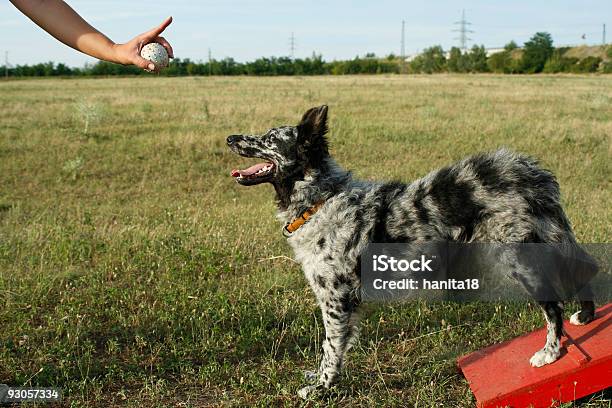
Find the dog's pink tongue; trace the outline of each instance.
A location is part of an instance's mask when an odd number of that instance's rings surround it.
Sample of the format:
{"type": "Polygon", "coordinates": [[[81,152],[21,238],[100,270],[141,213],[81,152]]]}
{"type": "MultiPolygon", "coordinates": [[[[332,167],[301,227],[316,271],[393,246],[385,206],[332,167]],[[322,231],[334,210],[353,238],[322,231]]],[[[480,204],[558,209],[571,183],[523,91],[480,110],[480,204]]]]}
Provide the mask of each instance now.
{"type": "Polygon", "coordinates": [[[243,176],[243,177],[252,175],[267,165],[267,163],[258,163],[244,170],[234,169],[231,172],[231,176],[234,177],[243,176]]]}

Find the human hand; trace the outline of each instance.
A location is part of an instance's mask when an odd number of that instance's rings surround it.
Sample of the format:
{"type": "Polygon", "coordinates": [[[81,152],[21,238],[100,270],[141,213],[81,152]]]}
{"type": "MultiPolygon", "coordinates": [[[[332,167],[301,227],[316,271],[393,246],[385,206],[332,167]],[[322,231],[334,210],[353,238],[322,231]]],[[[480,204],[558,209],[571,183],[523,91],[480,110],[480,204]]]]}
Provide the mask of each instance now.
{"type": "Polygon", "coordinates": [[[145,45],[154,42],[161,44],[167,51],[170,58],[174,58],[172,48],[168,41],[159,35],[168,27],[172,21],[172,17],[168,17],[161,25],[137,36],[128,42],[123,44],[114,44],[115,62],[125,65],[134,65],[150,72],[157,72],[162,68],[157,66],[152,62],[145,59],[140,56],[141,49],[145,45]]]}

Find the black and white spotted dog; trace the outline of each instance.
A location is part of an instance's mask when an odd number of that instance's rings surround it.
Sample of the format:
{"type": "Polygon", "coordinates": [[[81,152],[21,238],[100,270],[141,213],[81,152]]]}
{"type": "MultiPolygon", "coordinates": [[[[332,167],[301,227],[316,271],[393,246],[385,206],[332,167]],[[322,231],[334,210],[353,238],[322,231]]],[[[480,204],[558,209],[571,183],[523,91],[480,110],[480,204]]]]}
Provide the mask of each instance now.
{"type": "MultiPolygon", "coordinates": [[[[326,136],[328,107],[322,106],[307,110],[298,126],[285,126],[271,129],[261,136],[235,135],[227,137],[227,143],[233,152],[246,157],[260,158],[266,161],[244,170],[233,170],[232,175],[239,184],[247,186],[270,182],[275,187],[280,219],[286,224],[285,233],[321,308],[326,332],[319,372],[306,374],[313,384],[300,389],[299,396],[306,397],[315,390],[328,388],[338,379],[345,354],[358,333],[358,307],[360,303],[359,256],[370,242],[413,242],[436,241],[514,243],[536,242],[575,245],[573,232],[560,204],[559,187],[552,173],[538,167],[534,160],[505,150],[474,156],[434,172],[409,184],[395,182],[381,183],[356,180],[330,157],[326,136]]],[[[529,362],[536,367],[555,362],[561,355],[562,319],[562,303],[554,301],[541,301],[548,329],[545,346],[534,354],[529,362]]],[[[594,302],[581,300],[581,310],[571,317],[571,323],[582,325],[594,319],[594,302]]]]}

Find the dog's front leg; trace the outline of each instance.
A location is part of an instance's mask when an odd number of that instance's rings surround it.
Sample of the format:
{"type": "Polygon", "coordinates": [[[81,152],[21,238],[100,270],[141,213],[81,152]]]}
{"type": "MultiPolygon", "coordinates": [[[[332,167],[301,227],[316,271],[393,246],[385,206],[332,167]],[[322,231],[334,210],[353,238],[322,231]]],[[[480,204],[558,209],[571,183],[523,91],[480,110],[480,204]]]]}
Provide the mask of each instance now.
{"type": "Polygon", "coordinates": [[[562,303],[558,302],[539,302],[543,310],[547,324],[547,334],[545,346],[540,350],[534,354],[530,360],[530,364],[534,367],[540,367],[544,365],[549,364],[557,360],[561,354],[561,339],[563,332],[563,314],[562,303]]]}
{"type": "Polygon", "coordinates": [[[358,333],[358,316],[356,311],[351,309],[350,305],[345,305],[340,301],[336,302],[329,300],[321,307],[326,334],[323,344],[323,350],[320,367],[318,373],[308,373],[306,377],[316,379],[317,384],[307,386],[301,389],[298,393],[302,398],[306,398],[313,393],[319,390],[330,388],[338,379],[340,375],[344,358],[352,342],[356,337],[358,333]]]}

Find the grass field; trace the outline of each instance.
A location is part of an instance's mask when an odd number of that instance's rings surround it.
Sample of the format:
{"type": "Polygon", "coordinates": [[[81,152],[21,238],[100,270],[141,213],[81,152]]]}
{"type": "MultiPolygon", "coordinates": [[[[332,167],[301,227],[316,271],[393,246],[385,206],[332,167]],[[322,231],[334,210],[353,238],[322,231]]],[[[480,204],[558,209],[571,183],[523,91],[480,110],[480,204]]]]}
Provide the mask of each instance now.
{"type": "MultiPolygon", "coordinates": [[[[299,268],[294,264],[275,217],[272,187],[240,188],[229,176],[230,169],[247,161],[230,153],[224,144],[227,134],[257,132],[279,124],[294,124],[307,108],[324,103],[330,105],[331,148],[338,161],[361,177],[409,181],[471,153],[506,146],[533,155],[558,176],[567,212],[580,242],[609,242],[612,235],[612,167],[612,78],[596,76],[435,76],[275,78],[145,78],[10,81],[0,85],[0,383],[62,387],[66,406],[126,406],[300,405],[295,393],[302,385],[302,370],[316,367],[323,333],[320,314],[299,268]]],[[[427,304],[415,302],[402,305],[372,305],[365,308],[361,340],[350,353],[340,386],[325,399],[308,405],[369,406],[467,407],[475,404],[466,382],[454,367],[457,356],[544,326],[538,307],[527,304],[427,304]]],[[[610,407],[609,396],[599,395],[581,402],[579,406],[610,407]]]]}

